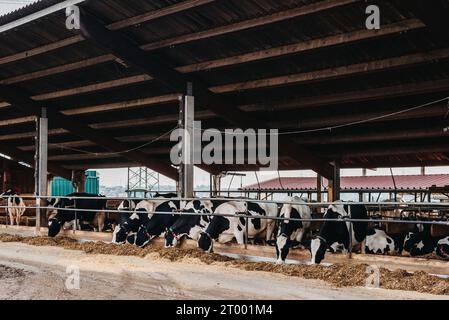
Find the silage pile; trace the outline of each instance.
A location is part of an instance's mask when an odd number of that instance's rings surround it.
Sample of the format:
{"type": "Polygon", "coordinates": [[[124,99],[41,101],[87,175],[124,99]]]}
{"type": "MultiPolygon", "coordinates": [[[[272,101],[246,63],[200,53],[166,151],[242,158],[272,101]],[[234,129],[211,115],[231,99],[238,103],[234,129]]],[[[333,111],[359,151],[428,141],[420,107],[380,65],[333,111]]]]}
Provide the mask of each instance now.
{"type": "MultiPolygon", "coordinates": [[[[165,259],[171,261],[202,263],[210,265],[214,264],[249,271],[259,271],[275,273],[300,278],[322,280],[336,287],[350,287],[365,286],[369,275],[367,271],[368,265],[360,264],[336,264],[329,266],[315,265],[311,266],[303,265],[275,265],[271,263],[259,262],[250,262],[233,259],[216,254],[208,254],[195,249],[166,249],[150,245],[143,249],[130,245],[118,245],[100,242],[89,242],[81,243],[73,239],[65,237],[51,238],[41,237],[29,238],[7,235],[0,235],[0,242],[18,242],[38,246],[53,246],[62,247],[66,249],[83,251],[88,254],[101,254],[123,256],[132,256],[145,257],[149,255],[154,259],[165,259]]],[[[380,287],[386,289],[410,291],[414,291],[439,295],[449,295],[449,280],[430,275],[424,272],[409,273],[403,270],[391,271],[380,267],[380,287]]]]}

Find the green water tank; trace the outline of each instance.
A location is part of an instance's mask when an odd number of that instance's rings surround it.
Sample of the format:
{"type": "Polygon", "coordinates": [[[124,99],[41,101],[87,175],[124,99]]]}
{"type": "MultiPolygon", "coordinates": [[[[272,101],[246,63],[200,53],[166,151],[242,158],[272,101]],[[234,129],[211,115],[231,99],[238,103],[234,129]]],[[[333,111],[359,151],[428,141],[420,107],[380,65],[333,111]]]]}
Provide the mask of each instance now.
{"type": "MultiPolygon", "coordinates": [[[[72,185],[71,181],[59,177],[55,177],[51,183],[51,196],[65,196],[69,194],[76,192],[72,185]]],[[[92,194],[99,194],[100,185],[99,182],[99,177],[97,171],[86,171],[85,192],[92,194]]]]}

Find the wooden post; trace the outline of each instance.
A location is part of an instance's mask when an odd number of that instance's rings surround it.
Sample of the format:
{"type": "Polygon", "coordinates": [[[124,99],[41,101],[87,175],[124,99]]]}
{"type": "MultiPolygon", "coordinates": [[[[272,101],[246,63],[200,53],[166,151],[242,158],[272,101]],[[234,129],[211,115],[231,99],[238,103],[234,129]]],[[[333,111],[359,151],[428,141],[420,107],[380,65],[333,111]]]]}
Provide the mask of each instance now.
{"type": "Polygon", "coordinates": [[[329,179],[328,199],[329,202],[332,202],[340,200],[341,185],[340,184],[340,167],[338,163],[334,162],[333,165],[333,177],[330,181],[329,179]]]}
{"type": "Polygon", "coordinates": [[[335,201],[334,197],[334,193],[333,188],[334,190],[334,184],[333,180],[329,179],[328,182],[328,202],[333,202],[335,201]]]}
{"type": "Polygon", "coordinates": [[[76,191],[77,192],[81,193],[85,192],[85,182],[86,180],[85,171],[82,170],[72,171],[72,183],[76,191]]]}
{"type": "Polygon", "coordinates": [[[323,176],[319,175],[317,177],[317,201],[318,203],[322,202],[322,177],[323,176]]]}
{"type": "Polygon", "coordinates": [[[220,174],[216,175],[212,175],[212,188],[213,196],[215,197],[219,197],[221,193],[221,181],[222,175],[220,174]]]}
{"type": "MultiPolygon", "coordinates": [[[[348,258],[351,259],[352,259],[353,247],[353,223],[354,222],[350,221],[348,227],[349,235],[349,239],[348,258]]],[[[351,207],[349,204],[348,209],[348,214],[350,219],[352,218],[351,207]]],[[[363,253],[363,248],[362,251],[363,253]]]]}

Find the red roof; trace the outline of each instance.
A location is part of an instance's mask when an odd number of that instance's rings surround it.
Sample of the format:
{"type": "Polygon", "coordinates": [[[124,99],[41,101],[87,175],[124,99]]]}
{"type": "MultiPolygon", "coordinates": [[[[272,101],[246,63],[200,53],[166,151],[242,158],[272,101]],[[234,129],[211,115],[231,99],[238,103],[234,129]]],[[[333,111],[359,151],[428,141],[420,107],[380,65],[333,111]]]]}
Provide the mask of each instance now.
{"type": "MultiPolygon", "coordinates": [[[[449,174],[440,174],[436,175],[412,175],[394,176],[397,188],[398,189],[428,189],[433,186],[440,187],[449,186],[449,174]]],[[[360,176],[354,176],[352,177],[341,177],[341,190],[347,190],[354,189],[359,190],[374,189],[394,189],[394,184],[391,176],[368,176],[364,177],[360,176]]],[[[260,183],[260,190],[316,190],[316,185],[317,179],[314,177],[286,177],[282,179],[282,188],[278,178],[260,183]]],[[[254,184],[241,189],[248,191],[259,191],[259,184],[254,184]]],[[[323,189],[327,189],[327,180],[323,178],[323,189]]]]}

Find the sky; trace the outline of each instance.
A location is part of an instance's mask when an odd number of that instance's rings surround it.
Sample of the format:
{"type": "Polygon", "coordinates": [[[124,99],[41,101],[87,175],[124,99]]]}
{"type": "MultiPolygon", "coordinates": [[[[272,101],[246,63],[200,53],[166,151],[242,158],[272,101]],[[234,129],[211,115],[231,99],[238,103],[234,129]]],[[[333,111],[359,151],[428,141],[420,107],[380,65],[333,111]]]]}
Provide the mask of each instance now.
{"type": "MultiPolygon", "coordinates": [[[[258,172],[257,175],[253,172],[246,172],[245,178],[235,177],[233,181],[231,177],[227,177],[222,180],[222,189],[225,190],[230,186],[231,189],[237,189],[239,187],[257,183],[257,179],[264,181],[279,177],[277,172],[258,172]],[[233,183],[230,185],[231,179],[233,183]]],[[[127,169],[109,169],[107,170],[97,170],[100,175],[100,181],[101,185],[110,187],[115,186],[127,186],[127,169]]],[[[0,16],[9,12],[36,1],[33,0],[0,0],[0,16]]],[[[195,168],[195,185],[210,185],[209,174],[200,169],[195,168]]],[[[285,171],[280,173],[281,177],[312,177],[317,175],[312,171],[285,171]]],[[[393,173],[397,175],[420,174],[420,168],[394,168],[393,173]]],[[[427,174],[445,173],[449,173],[449,167],[426,168],[427,174]]],[[[361,175],[362,169],[353,169],[349,170],[342,170],[341,175],[344,176],[361,175]]],[[[367,175],[390,175],[390,169],[378,169],[374,171],[369,170],[367,175]]],[[[160,185],[175,185],[174,181],[161,176],[160,185]]]]}
{"type": "Polygon", "coordinates": [[[0,15],[2,15],[11,11],[17,10],[18,9],[23,6],[37,1],[33,0],[0,0],[0,15]]]}

